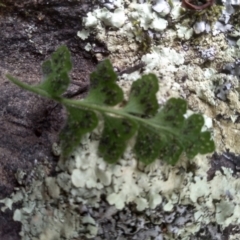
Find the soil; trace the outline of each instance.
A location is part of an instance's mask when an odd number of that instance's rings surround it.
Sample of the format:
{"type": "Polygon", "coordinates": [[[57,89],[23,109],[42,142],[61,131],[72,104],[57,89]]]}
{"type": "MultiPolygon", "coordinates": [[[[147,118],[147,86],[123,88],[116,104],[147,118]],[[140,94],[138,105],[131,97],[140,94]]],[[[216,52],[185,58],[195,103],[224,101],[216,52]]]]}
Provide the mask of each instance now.
{"type": "MultiPolygon", "coordinates": [[[[86,52],[84,49],[85,43],[77,37],[77,31],[81,30],[81,19],[91,7],[91,1],[41,0],[28,0],[22,1],[10,0],[0,1],[0,30],[1,34],[0,43],[0,199],[4,198],[10,195],[15,187],[19,186],[14,175],[18,169],[23,169],[29,173],[34,166],[34,161],[43,162],[46,157],[52,165],[52,170],[56,164],[57,160],[52,154],[51,149],[52,143],[58,140],[58,134],[64,123],[64,111],[62,107],[53,102],[30,93],[21,89],[9,82],[5,76],[8,73],[29,84],[38,84],[41,80],[41,64],[59,45],[66,44],[71,52],[73,65],[73,70],[71,74],[72,79],[80,85],[85,86],[89,83],[89,74],[94,68],[96,61],[91,53],[86,52]]],[[[0,211],[0,240],[19,240],[20,223],[12,221],[14,206],[12,211],[8,210],[5,212],[0,211]]],[[[76,91],[80,87],[76,85],[72,85],[68,93],[76,91]]]]}

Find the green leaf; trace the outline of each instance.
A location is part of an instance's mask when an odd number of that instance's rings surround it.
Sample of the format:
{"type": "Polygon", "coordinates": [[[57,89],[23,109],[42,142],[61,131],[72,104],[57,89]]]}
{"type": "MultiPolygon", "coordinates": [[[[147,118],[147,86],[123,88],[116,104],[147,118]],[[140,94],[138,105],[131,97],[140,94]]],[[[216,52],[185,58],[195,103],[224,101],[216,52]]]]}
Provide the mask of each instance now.
{"type": "Polygon", "coordinates": [[[35,93],[44,97],[46,97],[52,99],[52,95],[51,95],[47,92],[45,90],[38,88],[40,87],[32,86],[30,85],[22,82],[16,78],[13,77],[9,74],[7,74],[6,77],[12,82],[21,88],[22,88],[31,92],[35,93]]]}
{"type": "Polygon", "coordinates": [[[201,132],[199,137],[198,140],[199,149],[198,153],[202,154],[206,154],[210,152],[213,152],[215,149],[215,145],[213,139],[212,141],[211,133],[209,132],[201,132]]]}
{"type": "Polygon", "coordinates": [[[147,128],[141,126],[138,132],[137,143],[136,141],[135,151],[140,161],[148,164],[158,157],[172,165],[176,163],[184,149],[181,143],[181,137],[180,133],[185,120],[184,115],[187,109],[187,104],[185,100],[173,98],[168,100],[164,106],[160,110],[153,118],[149,119],[149,123],[152,123],[157,126],[154,128],[147,128]],[[158,125],[164,126],[164,129],[160,129],[160,131],[156,131],[158,125]],[[175,133],[178,133],[179,137],[176,137],[175,133]],[[151,142],[151,144],[147,143],[151,142]]]}
{"type": "Polygon", "coordinates": [[[185,118],[184,117],[185,112],[186,114],[187,107],[187,103],[185,100],[181,99],[171,98],[166,103],[160,110],[152,120],[153,121],[160,125],[166,126],[167,127],[173,131],[175,131],[181,129],[184,123],[185,118]]]}
{"type": "Polygon", "coordinates": [[[92,111],[87,110],[69,106],[66,106],[68,113],[68,117],[67,122],[64,128],[61,132],[60,134],[61,146],[63,150],[63,155],[66,156],[70,155],[74,150],[80,143],[82,136],[87,133],[92,131],[97,125],[98,123],[98,119],[95,113],[92,111]]]}
{"type": "Polygon", "coordinates": [[[121,88],[116,84],[117,76],[113,69],[113,68],[109,60],[107,59],[99,64],[97,67],[96,71],[95,71],[91,74],[90,75],[90,90],[87,97],[86,96],[85,101],[99,105],[105,105],[114,106],[119,103],[123,101],[123,92],[121,88]]]}
{"type": "Polygon", "coordinates": [[[175,165],[179,159],[181,155],[184,150],[183,144],[180,141],[179,137],[173,136],[174,135],[169,135],[167,141],[167,143],[163,149],[161,149],[160,154],[160,159],[161,159],[172,165],[175,165]]]}
{"type": "Polygon", "coordinates": [[[124,118],[118,118],[106,115],[104,115],[104,128],[101,139],[99,145],[99,152],[108,163],[113,163],[117,161],[121,156],[124,152],[126,148],[128,140],[133,136],[137,129],[137,125],[135,121],[123,119],[124,118]]]}
{"type": "Polygon", "coordinates": [[[158,157],[159,157],[161,149],[163,149],[166,144],[166,138],[163,134],[162,137],[160,134],[156,133],[156,129],[154,128],[143,125],[141,125],[138,130],[138,133],[134,149],[135,152],[138,160],[146,164],[150,164],[151,163],[158,157]]]}
{"type": "Polygon", "coordinates": [[[202,127],[204,123],[204,120],[201,114],[192,114],[187,120],[186,118],[185,124],[183,128],[182,133],[184,137],[183,141],[185,146],[185,151],[188,157],[188,158],[192,159],[194,157],[199,153],[204,154],[214,151],[215,145],[214,147],[214,143],[211,139],[211,134],[208,132],[201,132],[202,127]]]}
{"type": "Polygon", "coordinates": [[[136,114],[141,115],[145,117],[154,116],[156,113],[159,107],[156,95],[159,89],[158,85],[158,81],[155,75],[153,74],[149,74],[143,76],[132,84],[129,100],[127,104],[123,110],[132,114],[136,114]]]}
{"type": "Polygon", "coordinates": [[[70,79],[68,75],[69,71],[71,70],[72,66],[70,58],[70,53],[66,46],[60,46],[54,54],[53,52],[51,59],[44,62],[42,66],[43,77],[44,79],[42,83],[37,86],[39,88],[44,90],[54,97],[59,96],[66,91],[70,82],[70,79]]]}
{"type": "Polygon", "coordinates": [[[97,126],[99,115],[104,122],[104,127],[99,145],[99,153],[108,163],[115,163],[123,154],[131,137],[136,136],[134,149],[137,159],[145,164],[149,164],[159,157],[171,165],[175,165],[184,151],[190,160],[199,153],[204,154],[214,151],[214,143],[209,132],[201,132],[204,120],[201,114],[192,114],[187,120],[184,116],[187,109],[187,102],[182,99],[170,98],[165,105],[159,108],[156,96],[158,89],[158,82],[156,76],[152,74],[145,75],[133,83],[131,89],[129,99],[125,106],[121,108],[123,104],[123,90],[116,84],[117,76],[109,60],[106,60],[100,63],[95,71],[90,75],[91,87],[90,91],[86,99],[80,100],[67,99],[59,96],[67,89],[69,82],[68,74],[71,69],[70,53],[66,47],[62,46],[52,55],[51,59],[44,62],[42,67],[44,82],[37,86],[30,86],[7,74],[7,76],[12,82],[25,89],[56,101],[64,105],[67,109],[68,113],[68,117],[66,125],[60,134],[61,144],[64,156],[69,155],[79,144],[83,135],[90,132],[97,126]]]}

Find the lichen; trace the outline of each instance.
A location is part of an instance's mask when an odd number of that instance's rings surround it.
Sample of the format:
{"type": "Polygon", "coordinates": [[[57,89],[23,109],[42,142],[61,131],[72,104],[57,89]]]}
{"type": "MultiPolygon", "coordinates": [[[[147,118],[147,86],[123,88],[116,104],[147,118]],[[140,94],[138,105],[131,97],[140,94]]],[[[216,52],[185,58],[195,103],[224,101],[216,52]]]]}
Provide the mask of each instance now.
{"type": "MultiPolygon", "coordinates": [[[[57,174],[54,178],[43,174],[43,166],[37,166],[35,179],[23,181],[28,173],[21,171],[16,175],[19,183],[23,185],[12,196],[0,201],[6,205],[2,209],[11,208],[13,203],[23,201],[23,206],[14,211],[14,220],[22,222],[21,239],[72,239],[82,237],[101,239],[116,239],[124,235],[134,239],[148,239],[152,237],[156,239],[189,239],[193,236],[198,236],[198,232],[205,232],[205,239],[222,239],[221,234],[224,228],[230,225],[239,225],[240,194],[239,196],[240,180],[234,176],[231,170],[223,167],[221,171],[217,171],[211,180],[207,180],[210,167],[210,156],[198,156],[193,160],[195,168],[188,170],[189,160],[182,156],[182,161],[175,167],[168,166],[159,160],[147,167],[137,163],[135,155],[128,149],[117,165],[106,164],[98,155],[96,151],[99,139],[99,127],[92,134],[87,136],[71,158],[65,160],[61,158],[58,164],[57,174]],[[121,229],[117,232],[114,225],[121,229]],[[136,230],[131,229],[132,224],[136,230]]],[[[229,4],[237,5],[234,1],[226,3],[222,6],[215,5],[205,11],[195,12],[182,8],[180,1],[167,2],[163,0],[154,2],[126,1],[101,1],[101,7],[88,14],[83,21],[83,28],[78,35],[87,40],[89,32],[96,33],[96,38],[105,43],[110,53],[109,57],[115,66],[122,70],[142,60],[146,65],[140,70],[119,76],[118,84],[124,89],[125,99],[129,94],[131,83],[143,74],[153,72],[158,76],[160,87],[157,100],[162,104],[172,97],[180,97],[186,99],[191,110],[187,114],[199,112],[205,115],[205,128],[211,129],[216,145],[216,152],[222,154],[227,150],[240,155],[239,92],[239,82],[240,72],[239,63],[240,53],[239,49],[240,29],[239,10],[229,4]],[[139,52],[140,41],[146,42],[141,47],[143,51],[139,52]]],[[[60,154],[56,144],[53,149],[56,155],[60,154]]],[[[240,234],[236,234],[229,239],[238,239],[240,234]]],[[[97,54],[97,58],[101,59],[105,56],[97,54]]]]}

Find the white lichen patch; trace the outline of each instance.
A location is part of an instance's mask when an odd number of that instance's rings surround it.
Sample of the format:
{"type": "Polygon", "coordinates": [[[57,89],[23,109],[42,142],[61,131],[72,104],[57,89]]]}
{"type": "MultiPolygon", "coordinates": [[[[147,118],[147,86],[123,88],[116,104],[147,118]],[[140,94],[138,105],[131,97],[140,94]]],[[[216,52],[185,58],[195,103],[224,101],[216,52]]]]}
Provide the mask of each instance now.
{"type": "MultiPolygon", "coordinates": [[[[240,180],[232,176],[231,170],[223,167],[223,173],[218,171],[212,181],[207,181],[208,159],[198,155],[195,162],[197,170],[194,172],[186,172],[186,160],[174,167],[171,167],[159,160],[147,167],[139,164],[130,151],[126,152],[117,165],[108,165],[98,156],[96,147],[92,148],[92,144],[98,143],[93,139],[98,137],[95,131],[95,137],[91,136],[73,155],[70,159],[64,162],[59,162],[59,172],[56,177],[47,177],[43,179],[35,179],[28,185],[32,186],[27,193],[23,186],[13,194],[11,201],[9,198],[2,201],[9,209],[12,204],[22,199],[24,205],[14,211],[14,220],[22,222],[21,239],[71,239],[82,236],[89,238],[97,236],[104,227],[103,217],[116,222],[112,216],[119,214],[118,224],[122,225],[126,234],[128,231],[124,221],[126,217],[131,221],[142,221],[139,230],[147,227],[155,237],[163,237],[162,229],[153,226],[147,226],[150,218],[152,223],[159,225],[164,222],[169,231],[163,235],[167,239],[173,239],[178,236],[182,239],[189,239],[191,235],[199,231],[201,227],[215,222],[224,228],[231,224],[239,224],[240,197],[238,193],[240,189],[240,180]],[[142,213],[137,218],[125,215],[129,203],[135,203],[137,211],[142,213]],[[106,195],[107,203],[114,205],[102,216],[100,211],[107,211],[102,205],[101,195],[106,195]],[[92,177],[91,182],[86,176],[87,170],[92,177]],[[72,167],[69,173],[69,163],[72,167]]],[[[140,234],[142,230],[131,236],[137,239],[144,239],[140,234]]],[[[35,171],[41,171],[41,165],[35,171]]]]}

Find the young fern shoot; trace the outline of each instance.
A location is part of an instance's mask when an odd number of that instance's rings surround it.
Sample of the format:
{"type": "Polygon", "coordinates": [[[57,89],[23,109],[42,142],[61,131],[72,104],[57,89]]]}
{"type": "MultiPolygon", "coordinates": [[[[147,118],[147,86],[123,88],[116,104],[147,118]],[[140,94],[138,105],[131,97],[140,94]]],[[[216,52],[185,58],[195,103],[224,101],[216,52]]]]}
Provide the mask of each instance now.
{"type": "Polygon", "coordinates": [[[129,98],[127,104],[120,108],[113,108],[118,104],[123,102],[123,90],[116,84],[117,76],[109,60],[105,60],[98,65],[96,70],[90,76],[90,89],[87,97],[82,100],[73,100],[61,97],[67,89],[70,82],[69,73],[72,67],[70,57],[70,53],[66,46],[61,46],[52,54],[51,58],[43,63],[42,67],[44,78],[43,83],[32,87],[7,74],[8,79],[20,87],[43,96],[54,100],[62,104],[66,107],[68,114],[68,118],[65,126],[61,132],[60,137],[63,156],[69,156],[79,144],[83,135],[90,132],[97,127],[100,115],[104,122],[104,128],[101,137],[98,150],[103,159],[109,163],[116,163],[124,152],[130,139],[134,136],[136,137],[136,142],[133,149],[138,160],[146,164],[150,164],[158,157],[170,164],[174,165],[179,159],[181,155],[184,151],[189,159],[194,158],[198,153],[203,154],[213,152],[215,147],[209,131],[201,131],[204,121],[203,116],[199,114],[194,114],[187,118],[183,117],[187,109],[187,102],[182,99],[171,98],[160,109],[157,101],[156,94],[159,88],[157,77],[153,74],[145,75],[133,83],[131,89],[129,98]]]}

